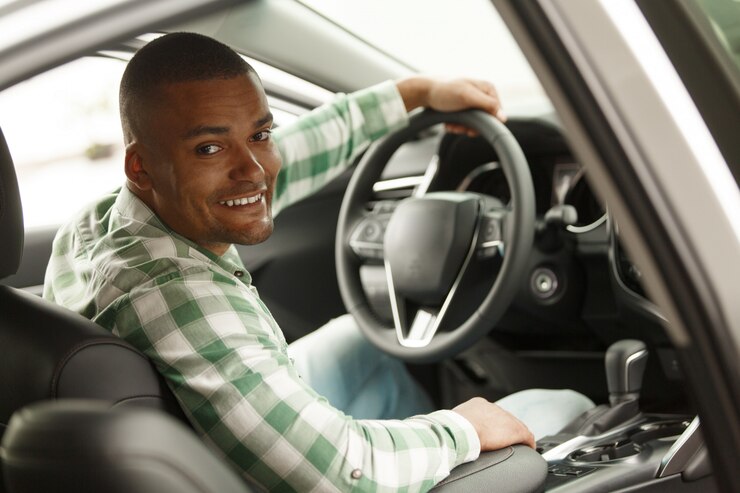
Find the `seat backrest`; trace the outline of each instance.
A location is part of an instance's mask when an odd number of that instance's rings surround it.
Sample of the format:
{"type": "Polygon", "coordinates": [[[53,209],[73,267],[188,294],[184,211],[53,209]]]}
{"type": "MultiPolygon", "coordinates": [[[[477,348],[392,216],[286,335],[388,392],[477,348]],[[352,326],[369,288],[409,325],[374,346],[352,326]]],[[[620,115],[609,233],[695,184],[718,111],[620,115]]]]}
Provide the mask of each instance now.
{"type": "Polygon", "coordinates": [[[141,406],[159,408],[185,419],[174,397],[148,359],[131,346],[83,317],[28,293],[6,286],[0,286],[0,435],[14,412],[28,404],[45,399],[82,398],[100,399],[110,402],[111,406],[141,406]]]}
{"type": "MultiPolygon", "coordinates": [[[[162,409],[186,421],[182,412],[174,397],[148,359],[131,346],[85,318],[28,293],[6,286],[0,286],[0,436],[4,433],[11,415],[20,408],[36,401],[65,398],[88,398],[105,400],[112,406],[142,406],[162,409]]],[[[24,230],[20,197],[14,166],[3,133],[0,129],[0,280],[13,274],[18,270],[23,249],[24,230]]]]}

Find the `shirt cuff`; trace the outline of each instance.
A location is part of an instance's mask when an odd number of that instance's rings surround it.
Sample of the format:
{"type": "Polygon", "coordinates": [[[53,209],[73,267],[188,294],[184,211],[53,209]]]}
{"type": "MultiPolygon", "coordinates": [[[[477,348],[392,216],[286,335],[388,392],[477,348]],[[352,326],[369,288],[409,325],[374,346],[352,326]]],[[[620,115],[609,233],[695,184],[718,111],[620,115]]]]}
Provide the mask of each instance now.
{"type": "Polygon", "coordinates": [[[362,111],[366,130],[370,138],[374,140],[392,131],[405,127],[408,123],[409,118],[402,98],[394,81],[389,80],[351,94],[349,97],[354,100],[362,111]]]}

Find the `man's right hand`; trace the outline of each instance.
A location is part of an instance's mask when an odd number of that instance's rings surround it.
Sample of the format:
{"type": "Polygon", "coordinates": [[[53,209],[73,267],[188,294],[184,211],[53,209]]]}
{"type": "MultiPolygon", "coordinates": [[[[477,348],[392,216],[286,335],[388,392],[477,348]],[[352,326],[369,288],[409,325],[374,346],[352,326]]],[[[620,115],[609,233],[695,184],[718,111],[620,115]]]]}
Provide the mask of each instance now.
{"type": "Polygon", "coordinates": [[[468,420],[476,430],[481,444],[481,452],[500,449],[513,444],[523,444],[535,449],[535,440],[533,435],[525,425],[510,413],[481,397],[476,397],[457,406],[453,410],[468,420]]]}

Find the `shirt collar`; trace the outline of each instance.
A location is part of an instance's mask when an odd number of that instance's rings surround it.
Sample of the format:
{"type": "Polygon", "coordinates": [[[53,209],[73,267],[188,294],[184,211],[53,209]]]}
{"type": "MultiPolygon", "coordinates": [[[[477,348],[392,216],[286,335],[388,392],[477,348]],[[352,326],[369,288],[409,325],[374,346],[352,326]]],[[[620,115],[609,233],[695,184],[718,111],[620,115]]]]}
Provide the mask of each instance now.
{"type": "MultiPolygon", "coordinates": [[[[137,196],[125,185],[119,191],[115,206],[119,212],[121,216],[150,227],[164,235],[171,236],[187,247],[188,257],[195,258],[213,263],[235,276],[243,283],[247,285],[251,285],[251,276],[244,266],[233,243],[223,255],[219,256],[176,232],[170,228],[137,196]]],[[[147,233],[149,237],[154,235],[147,233]]]]}

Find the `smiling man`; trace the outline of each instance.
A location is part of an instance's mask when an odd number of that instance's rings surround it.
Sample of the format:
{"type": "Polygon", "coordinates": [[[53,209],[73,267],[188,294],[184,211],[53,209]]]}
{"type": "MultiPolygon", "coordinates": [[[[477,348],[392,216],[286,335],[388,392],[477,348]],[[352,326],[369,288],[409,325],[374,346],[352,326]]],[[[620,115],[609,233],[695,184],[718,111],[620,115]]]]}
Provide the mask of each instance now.
{"type": "MultiPolygon", "coordinates": [[[[140,50],[131,60],[121,82],[121,115],[126,145],[126,185],[85,210],[59,231],[47,273],[44,296],[84,315],[124,339],[149,356],[172,389],[198,434],[241,472],[270,491],[426,491],[446,476],[456,465],[475,459],[480,452],[516,443],[535,444],[531,432],[514,416],[481,398],[469,401],[452,410],[432,411],[429,400],[399,363],[364,342],[350,316],[342,317],[288,347],[282,333],[259,296],[233,245],[263,242],[272,232],[274,211],[311,193],[347,168],[372,140],[406,124],[408,110],[425,105],[442,111],[476,107],[497,115],[501,107],[491,84],[464,80],[441,82],[420,78],[388,83],[338,98],[286,127],[273,131],[271,114],[261,82],[253,69],[228,47],[201,35],[178,33],[159,38],[140,50]]],[[[554,431],[592,404],[582,396],[565,391],[538,395],[543,416],[559,416],[544,429],[554,431]]]]}
{"type": "Polygon", "coordinates": [[[273,119],[258,77],[252,70],[239,76],[209,81],[186,81],[169,83],[167,88],[157,87],[150,94],[130,87],[143,81],[124,82],[122,105],[124,115],[131,115],[125,130],[127,136],[126,171],[131,190],[154,211],[168,227],[216,255],[222,256],[232,244],[255,244],[266,240],[272,232],[272,199],[281,161],[280,153],[271,136],[273,119]]]}

